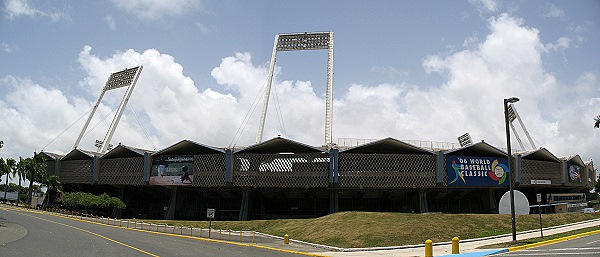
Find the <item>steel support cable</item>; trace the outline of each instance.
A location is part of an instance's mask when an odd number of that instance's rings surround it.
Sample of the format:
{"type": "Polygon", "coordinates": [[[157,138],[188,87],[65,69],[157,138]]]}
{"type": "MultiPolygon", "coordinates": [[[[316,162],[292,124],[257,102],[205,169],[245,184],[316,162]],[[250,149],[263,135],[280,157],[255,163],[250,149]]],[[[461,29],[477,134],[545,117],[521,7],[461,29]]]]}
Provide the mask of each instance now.
{"type": "Polygon", "coordinates": [[[71,124],[64,130],[60,133],[48,143],[43,147],[41,148],[42,152],[46,147],[52,143],[59,137],[63,134],[78,122],[89,113],[90,113],[93,108],[90,108],[87,112],[80,116],[76,121],[71,124]]]}
{"type": "Polygon", "coordinates": [[[147,139],[151,144],[154,150],[156,150],[156,147],[152,139],[147,131],[143,125],[143,124],[141,121],[141,120],[134,110],[128,106],[127,109],[132,113],[142,130],[147,139]]]}
{"type": "Polygon", "coordinates": [[[281,127],[282,131],[284,135],[287,135],[282,114],[280,103],[278,99],[278,94],[276,89],[275,91],[275,99],[276,111],[278,118],[279,124],[281,127]]]}
{"type": "Polygon", "coordinates": [[[82,138],[86,136],[98,126],[101,124],[99,123],[105,122],[106,118],[111,114],[117,110],[112,110],[111,112],[106,115],[99,121],[93,126],[92,127],[91,129],[86,131],[86,132],[83,136],[82,138]]]}
{"type": "Polygon", "coordinates": [[[261,99],[260,96],[265,89],[266,91],[266,83],[267,85],[266,81],[261,88],[257,93],[250,107],[238,129],[235,134],[234,137],[230,143],[229,147],[235,147],[243,132],[251,117],[258,105],[258,101],[261,99]]]}

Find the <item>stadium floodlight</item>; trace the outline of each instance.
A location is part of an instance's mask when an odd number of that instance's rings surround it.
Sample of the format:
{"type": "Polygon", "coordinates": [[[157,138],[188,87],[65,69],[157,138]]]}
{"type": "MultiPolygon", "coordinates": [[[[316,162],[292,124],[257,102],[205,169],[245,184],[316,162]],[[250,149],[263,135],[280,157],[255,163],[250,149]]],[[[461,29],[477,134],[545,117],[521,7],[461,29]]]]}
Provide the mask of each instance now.
{"type": "Polygon", "coordinates": [[[469,133],[466,133],[458,137],[458,140],[461,147],[472,145],[472,141],[471,137],[469,133]]]}
{"type": "MultiPolygon", "coordinates": [[[[72,149],[77,148],[86,130],[104,95],[107,91],[124,87],[128,87],[115,116],[103,141],[100,141],[100,153],[104,153],[107,149],[127,103],[143,68],[143,66],[139,66],[131,68],[118,72],[112,73],[107,81],[94,106],[92,111],[80,133],[72,149]]],[[[97,145],[99,140],[96,141],[97,145]]]]}
{"type": "Polygon", "coordinates": [[[333,32],[313,32],[309,33],[276,34],[273,49],[268,76],[267,81],[267,87],[265,93],[265,98],[263,107],[257,136],[256,143],[260,143],[262,140],[264,126],[271,88],[277,52],[282,51],[313,50],[328,50],[327,80],[326,97],[325,134],[325,144],[328,145],[332,144],[332,106],[333,98],[332,94],[333,78],[333,40],[334,36],[333,32]]]}
{"type": "Polygon", "coordinates": [[[509,124],[522,150],[525,151],[526,149],[520,137],[515,128],[514,123],[513,125],[514,120],[518,120],[519,123],[533,150],[537,149],[536,148],[532,138],[526,128],[515,106],[512,103],[508,105],[508,116],[510,124],[509,124]]]}

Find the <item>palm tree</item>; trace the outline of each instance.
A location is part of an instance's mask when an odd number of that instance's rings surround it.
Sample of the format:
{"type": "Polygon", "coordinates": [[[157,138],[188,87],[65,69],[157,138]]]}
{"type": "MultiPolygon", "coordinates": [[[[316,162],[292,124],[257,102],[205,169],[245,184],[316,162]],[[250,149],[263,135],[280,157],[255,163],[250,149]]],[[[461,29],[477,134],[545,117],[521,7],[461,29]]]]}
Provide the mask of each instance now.
{"type": "Polygon", "coordinates": [[[6,201],[7,197],[8,185],[10,178],[11,173],[15,174],[14,173],[15,168],[16,170],[16,163],[14,159],[12,158],[7,158],[5,162],[6,180],[4,194],[4,198],[6,201]]]}
{"type": "Polygon", "coordinates": [[[598,115],[598,116],[594,118],[595,122],[595,123],[594,127],[596,128],[600,128],[600,115],[598,115]]]}
{"type": "Polygon", "coordinates": [[[34,153],[34,157],[26,159],[26,176],[29,181],[28,196],[28,204],[31,205],[33,189],[33,182],[41,182],[46,173],[46,165],[47,167],[45,156],[34,153]]]}
{"type": "Polygon", "coordinates": [[[41,183],[47,187],[47,189],[44,206],[49,206],[50,204],[50,198],[52,197],[53,193],[62,192],[62,185],[58,178],[58,176],[54,175],[47,175],[46,173],[46,175],[41,183]]]}
{"type": "MultiPolygon", "coordinates": [[[[9,173],[8,166],[5,161],[1,156],[0,159],[0,176],[7,174],[7,176],[6,180],[8,181],[8,175],[9,173]]],[[[5,190],[4,201],[6,201],[6,188],[5,190]]]]}
{"type": "Polygon", "coordinates": [[[18,206],[20,201],[20,195],[21,183],[23,179],[24,176],[25,178],[26,164],[26,160],[21,157],[19,157],[19,162],[17,163],[15,171],[16,173],[19,177],[19,183],[18,188],[16,205],[18,206]]]}

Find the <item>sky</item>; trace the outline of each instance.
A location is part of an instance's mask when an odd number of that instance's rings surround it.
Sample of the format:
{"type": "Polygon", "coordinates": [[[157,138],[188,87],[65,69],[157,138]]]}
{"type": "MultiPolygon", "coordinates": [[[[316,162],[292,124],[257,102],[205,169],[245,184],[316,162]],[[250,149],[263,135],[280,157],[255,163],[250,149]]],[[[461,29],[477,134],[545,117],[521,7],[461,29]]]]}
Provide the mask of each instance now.
{"type": "MultiPolygon", "coordinates": [[[[476,143],[482,140],[499,148],[506,148],[503,99],[515,96],[521,99],[515,106],[537,148],[544,147],[558,157],[579,154],[583,160],[600,160],[600,129],[593,129],[594,118],[600,114],[600,2],[592,0],[562,1],[505,1],[501,0],[433,1],[210,1],[198,0],[82,1],[2,0],[0,11],[0,138],[4,143],[0,158],[29,157],[36,151],[63,153],[70,152],[110,73],[140,65],[144,67],[111,143],[159,150],[185,139],[216,147],[246,146],[255,143],[274,38],[277,33],[334,32],[333,141],[342,145],[346,138],[416,140],[457,143],[458,136],[468,132],[476,143]]],[[[264,140],[279,136],[315,146],[324,145],[327,51],[278,52],[271,98],[265,126],[264,140]]],[[[106,93],[78,148],[95,151],[94,141],[103,139],[125,91],[121,88],[106,93]]],[[[532,149],[518,124],[517,130],[527,149],[532,149]]],[[[513,134],[512,148],[520,149],[513,134]]]]}

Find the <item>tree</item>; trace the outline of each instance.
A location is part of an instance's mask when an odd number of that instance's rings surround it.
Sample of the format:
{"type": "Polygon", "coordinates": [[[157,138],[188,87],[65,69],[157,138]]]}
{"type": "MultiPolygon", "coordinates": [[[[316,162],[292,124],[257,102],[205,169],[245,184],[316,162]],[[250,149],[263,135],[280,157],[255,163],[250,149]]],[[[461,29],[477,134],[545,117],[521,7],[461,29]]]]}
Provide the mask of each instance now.
{"type": "Polygon", "coordinates": [[[54,175],[50,175],[46,174],[46,175],[43,179],[42,184],[47,187],[47,192],[44,205],[49,207],[50,203],[50,199],[53,195],[53,193],[60,192],[62,192],[62,185],[58,178],[58,176],[54,175]]]}
{"type": "MultiPolygon", "coordinates": [[[[4,159],[0,157],[0,176],[6,174],[7,174],[6,182],[7,180],[8,182],[9,170],[8,165],[4,159]]],[[[6,201],[6,190],[7,188],[5,187],[4,201],[6,201]]]]}
{"type": "Polygon", "coordinates": [[[33,189],[33,182],[41,182],[46,173],[46,161],[44,156],[34,153],[34,156],[30,158],[26,158],[24,166],[25,168],[25,173],[26,177],[29,181],[28,198],[27,197],[28,204],[31,204],[33,189]]]}
{"type": "Polygon", "coordinates": [[[6,200],[7,197],[8,185],[10,178],[11,173],[14,173],[14,171],[16,168],[16,163],[14,159],[12,158],[7,158],[5,162],[5,168],[4,166],[6,173],[6,180],[4,194],[4,199],[6,200]]]}
{"type": "MultiPolygon", "coordinates": [[[[596,181],[595,184],[595,192],[600,193],[600,176],[598,176],[596,181]]],[[[596,169],[596,174],[598,174],[598,169],[596,169]]]]}
{"type": "Polygon", "coordinates": [[[596,128],[600,128],[600,115],[598,115],[598,116],[594,118],[595,122],[595,123],[594,127],[596,128]]]}
{"type": "Polygon", "coordinates": [[[98,196],[94,195],[90,193],[80,192],[67,192],[61,197],[60,202],[68,207],[73,208],[87,212],[89,211],[94,212],[106,212],[109,210],[114,208],[121,209],[125,208],[126,206],[121,200],[115,197],[110,197],[108,194],[104,193],[98,196]]]}
{"type": "MultiPolygon", "coordinates": [[[[19,182],[18,186],[19,190],[19,195],[21,194],[20,189],[22,188],[21,183],[21,182],[24,176],[25,178],[26,164],[26,160],[21,157],[19,157],[19,161],[16,165],[16,169],[15,171],[16,173],[19,177],[19,182]]],[[[20,201],[20,197],[18,197],[16,203],[17,207],[18,206],[20,201]]]]}

